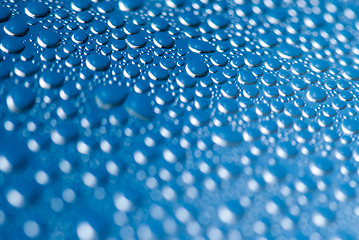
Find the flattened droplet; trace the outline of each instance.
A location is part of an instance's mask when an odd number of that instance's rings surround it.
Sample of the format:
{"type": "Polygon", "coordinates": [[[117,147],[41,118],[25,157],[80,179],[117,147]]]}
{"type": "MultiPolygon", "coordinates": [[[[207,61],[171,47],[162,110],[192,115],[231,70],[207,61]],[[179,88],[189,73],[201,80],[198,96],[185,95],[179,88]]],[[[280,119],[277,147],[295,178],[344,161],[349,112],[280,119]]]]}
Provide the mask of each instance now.
{"type": "Polygon", "coordinates": [[[265,34],[261,36],[260,35],[259,42],[261,45],[262,46],[267,48],[275,46],[278,42],[277,37],[278,36],[273,33],[269,33],[265,34]]]}
{"type": "Polygon", "coordinates": [[[22,41],[18,38],[14,37],[6,37],[1,41],[1,45],[0,48],[3,52],[8,53],[18,53],[22,51],[25,47],[25,46],[22,41]]]}
{"type": "Polygon", "coordinates": [[[151,67],[148,73],[149,77],[153,80],[160,80],[162,81],[168,79],[169,75],[169,72],[160,67],[161,66],[156,65],[156,66],[151,67]]]}
{"type": "Polygon", "coordinates": [[[179,18],[180,23],[186,26],[196,27],[200,24],[200,20],[199,17],[192,12],[185,12],[180,15],[179,18]]]}
{"type": "Polygon", "coordinates": [[[126,78],[135,78],[139,76],[140,72],[139,68],[136,66],[131,64],[126,66],[123,73],[126,78]]]}
{"type": "Polygon", "coordinates": [[[131,35],[126,38],[126,43],[132,48],[141,48],[145,46],[147,42],[145,37],[143,33],[139,33],[137,34],[131,35]]]}
{"type": "Polygon", "coordinates": [[[110,61],[107,56],[105,56],[95,53],[93,53],[89,55],[86,60],[86,65],[90,70],[95,71],[104,71],[108,69],[110,65],[110,61]]]}
{"type": "Polygon", "coordinates": [[[247,85],[251,85],[257,83],[257,79],[255,78],[251,72],[247,71],[243,70],[245,71],[240,71],[238,75],[238,81],[242,84],[247,85]]]}
{"type": "Polygon", "coordinates": [[[324,22],[324,17],[323,19],[322,15],[318,14],[313,14],[306,16],[304,19],[304,21],[305,25],[309,27],[309,28],[313,28],[313,29],[322,26],[324,22]]]}
{"type": "Polygon", "coordinates": [[[37,40],[39,45],[44,48],[53,48],[59,45],[60,44],[62,39],[61,38],[60,34],[52,30],[44,30],[39,33],[37,40]]]}
{"type": "Polygon", "coordinates": [[[314,86],[313,86],[308,90],[307,94],[307,97],[310,101],[315,102],[322,102],[327,99],[327,95],[325,91],[325,90],[320,87],[314,86]]]}
{"type": "Polygon", "coordinates": [[[25,13],[30,17],[35,18],[40,18],[44,17],[48,15],[50,11],[48,6],[44,3],[36,2],[31,2],[29,3],[28,3],[25,9],[25,13]]]}
{"type": "Polygon", "coordinates": [[[279,143],[276,149],[278,156],[284,159],[292,158],[293,157],[297,155],[298,151],[296,147],[296,146],[289,142],[283,142],[279,143]]]}
{"type": "Polygon", "coordinates": [[[5,24],[4,29],[5,33],[11,36],[22,36],[26,35],[29,30],[29,28],[27,24],[23,19],[19,18],[15,18],[15,19],[9,21],[5,24]]]}
{"type": "Polygon", "coordinates": [[[192,77],[201,77],[205,76],[208,72],[208,68],[204,61],[201,57],[197,57],[197,56],[195,57],[190,59],[187,64],[186,67],[186,72],[192,77]]]}
{"type": "Polygon", "coordinates": [[[184,73],[180,73],[176,78],[176,81],[179,86],[182,87],[194,87],[196,83],[196,82],[195,78],[193,78],[190,76],[185,72],[182,72],[184,73]]]}
{"type": "Polygon", "coordinates": [[[113,12],[109,18],[108,23],[108,24],[110,27],[114,29],[123,27],[125,25],[125,21],[124,16],[120,13],[122,12],[115,12],[114,13],[113,12]]]}
{"type": "Polygon", "coordinates": [[[282,180],[286,177],[288,172],[286,168],[281,164],[280,163],[276,163],[276,164],[268,166],[268,167],[263,174],[263,177],[266,182],[270,184],[273,184],[278,182],[282,180]]]}
{"type": "Polygon", "coordinates": [[[155,34],[154,41],[155,45],[161,48],[171,48],[173,46],[174,42],[173,38],[167,33],[165,32],[159,32],[155,34]]]}
{"type": "Polygon", "coordinates": [[[195,126],[200,127],[198,126],[202,126],[206,124],[210,121],[210,111],[206,110],[197,110],[192,113],[189,118],[190,122],[195,126]]]}

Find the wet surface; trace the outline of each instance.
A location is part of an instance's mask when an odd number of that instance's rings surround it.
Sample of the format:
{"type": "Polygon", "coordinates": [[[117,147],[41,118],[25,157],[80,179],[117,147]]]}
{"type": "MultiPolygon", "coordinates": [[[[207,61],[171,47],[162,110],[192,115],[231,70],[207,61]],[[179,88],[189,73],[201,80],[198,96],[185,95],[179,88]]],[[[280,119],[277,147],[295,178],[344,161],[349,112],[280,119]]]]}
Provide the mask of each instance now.
{"type": "Polygon", "coordinates": [[[0,2],[0,172],[0,238],[9,239],[303,239],[356,239],[358,235],[359,213],[357,192],[359,151],[358,144],[359,125],[358,110],[359,48],[357,42],[359,30],[358,5],[347,1],[202,1],[192,0],[140,1],[127,0],[115,1],[67,0],[63,1],[4,1],[0,2]]]}

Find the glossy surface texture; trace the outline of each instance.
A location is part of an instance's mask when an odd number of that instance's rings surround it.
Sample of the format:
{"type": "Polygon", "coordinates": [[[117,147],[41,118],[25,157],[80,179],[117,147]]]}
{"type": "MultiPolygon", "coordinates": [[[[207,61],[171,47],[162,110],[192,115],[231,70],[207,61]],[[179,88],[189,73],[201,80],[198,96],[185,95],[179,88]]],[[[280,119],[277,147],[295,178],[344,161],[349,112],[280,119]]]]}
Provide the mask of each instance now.
{"type": "Polygon", "coordinates": [[[111,0],[17,1],[0,0],[0,239],[226,239],[357,239],[359,232],[358,181],[359,81],[359,27],[358,4],[347,1],[284,1],[270,0],[260,1],[232,0],[218,1],[196,0],[111,0]]]}

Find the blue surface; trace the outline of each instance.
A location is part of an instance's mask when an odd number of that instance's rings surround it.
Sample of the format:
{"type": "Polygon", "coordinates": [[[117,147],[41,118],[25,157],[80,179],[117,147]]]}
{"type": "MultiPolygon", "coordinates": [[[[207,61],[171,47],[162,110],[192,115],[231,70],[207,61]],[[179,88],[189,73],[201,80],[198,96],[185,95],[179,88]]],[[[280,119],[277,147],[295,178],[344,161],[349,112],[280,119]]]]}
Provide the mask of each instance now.
{"type": "Polygon", "coordinates": [[[149,1],[131,0],[0,1],[0,239],[229,239],[359,239],[358,174],[359,148],[358,88],[359,72],[359,29],[358,4],[350,1],[262,1],[230,0],[226,1],[186,0],[149,1]]]}

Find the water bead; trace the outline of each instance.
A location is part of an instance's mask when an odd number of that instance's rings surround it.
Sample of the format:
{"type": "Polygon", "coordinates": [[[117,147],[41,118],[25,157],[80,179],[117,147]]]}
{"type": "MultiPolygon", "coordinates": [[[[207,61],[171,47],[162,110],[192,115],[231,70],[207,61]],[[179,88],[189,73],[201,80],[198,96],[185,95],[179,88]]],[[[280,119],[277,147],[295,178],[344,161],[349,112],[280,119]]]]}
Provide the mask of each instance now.
{"type": "Polygon", "coordinates": [[[301,56],[303,52],[300,49],[288,44],[282,44],[278,49],[277,51],[278,53],[282,58],[289,59],[297,58],[301,56]]]}
{"type": "Polygon", "coordinates": [[[164,31],[168,30],[170,26],[168,22],[162,18],[157,18],[159,17],[155,18],[154,18],[151,24],[152,29],[156,31],[164,31]]]}
{"type": "Polygon", "coordinates": [[[267,47],[267,48],[275,46],[278,42],[277,37],[278,36],[272,33],[268,33],[266,34],[265,34],[261,36],[260,35],[259,42],[263,47],[267,47]]]}
{"type": "Polygon", "coordinates": [[[221,88],[221,91],[222,95],[228,98],[237,98],[239,94],[239,90],[234,86],[234,84],[225,83],[221,88]]]}
{"type": "Polygon", "coordinates": [[[131,64],[126,66],[123,73],[126,78],[134,78],[138,77],[140,73],[140,69],[136,66],[131,64]]]}
{"type": "Polygon", "coordinates": [[[175,67],[176,66],[174,62],[170,59],[162,59],[160,62],[161,67],[167,70],[173,70],[175,67]]]}
{"type": "Polygon", "coordinates": [[[214,29],[218,29],[226,27],[229,23],[229,22],[224,16],[220,15],[213,15],[215,14],[211,15],[210,16],[207,21],[208,25],[212,28],[214,29]]]}
{"type": "Polygon", "coordinates": [[[227,127],[220,127],[213,129],[212,135],[211,138],[214,143],[220,146],[225,147],[230,146],[234,146],[240,144],[242,141],[242,135],[238,131],[232,130],[229,126],[227,127]]]}
{"type": "Polygon", "coordinates": [[[196,53],[211,53],[215,51],[215,47],[207,42],[202,41],[197,39],[190,39],[188,43],[188,48],[192,51],[196,53]]]}
{"type": "Polygon", "coordinates": [[[205,76],[208,72],[208,68],[201,57],[197,57],[197,56],[189,60],[186,66],[186,72],[192,77],[201,77],[205,76]]]}
{"type": "Polygon", "coordinates": [[[341,126],[344,133],[350,135],[355,134],[359,132],[359,121],[355,119],[347,119],[342,122],[341,126]]]}
{"type": "Polygon", "coordinates": [[[228,61],[226,57],[222,54],[219,53],[215,53],[211,55],[211,62],[216,66],[224,66],[226,65],[228,61]]]}
{"type": "Polygon", "coordinates": [[[71,123],[61,123],[60,125],[56,126],[57,127],[53,129],[51,133],[51,138],[54,143],[58,145],[63,145],[67,143],[75,140],[78,136],[78,134],[77,129],[75,125],[71,123]]]}
{"type": "Polygon", "coordinates": [[[200,24],[200,20],[198,16],[191,12],[185,12],[179,16],[179,19],[180,23],[186,26],[196,27],[197,26],[200,24]]]}
{"type": "Polygon", "coordinates": [[[166,3],[169,7],[174,8],[182,7],[185,3],[185,0],[166,0],[166,3]]]}
{"type": "Polygon", "coordinates": [[[45,30],[40,32],[37,38],[37,41],[40,46],[44,48],[53,48],[57,46],[61,43],[62,39],[60,35],[56,32],[52,30],[45,30]]]}
{"type": "Polygon", "coordinates": [[[140,34],[131,35],[126,38],[126,43],[132,48],[141,48],[145,46],[147,42],[145,37],[143,33],[138,33],[140,34]]]}
{"type": "Polygon", "coordinates": [[[173,46],[174,42],[173,38],[167,33],[163,32],[160,32],[155,34],[154,41],[155,45],[161,48],[171,48],[173,46]]]}
{"type": "Polygon", "coordinates": [[[325,90],[320,87],[312,86],[307,93],[307,97],[310,101],[315,102],[322,102],[327,98],[327,94],[326,94],[325,90]]]}
{"type": "Polygon", "coordinates": [[[248,85],[252,85],[256,83],[257,83],[257,79],[255,78],[251,72],[247,71],[240,71],[239,73],[238,80],[241,84],[248,85]]]}
{"type": "Polygon", "coordinates": [[[4,26],[4,32],[10,36],[22,36],[26,35],[29,30],[29,26],[27,24],[23,19],[19,18],[15,18],[15,19],[8,21],[4,26]]]}
{"type": "Polygon", "coordinates": [[[49,8],[46,4],[38,2],[32,2],[28,3],[25,9],[25,13],[30,17],[35,18],[41,18],[47,16],[50,12],[49,8]]]}
{"type": "Polygon", "coordinates": [[[105,23],[98,21],[94,21],[93,23],[92,21],[91,31],[95,34],[101,34],[105,33],[107,29],[107,25],[105,23]]]}
{"type": "Polygon", "coordinates": [[[344,68],[342,73],[345,78],[349,80],[358,80],[359,78],[359,70],[352,67],[346,67],[344,68]]]}
{"type": "Polygon", "coordinates": [[[127,11],[125,12],[136,10],[140,8],[141,8],[144,3],[144,1],[142,0],[135,1],[129,0],[123,0],[119,1],[119,7],[121,11],[127,11]]]}
{"type": "Polygon", "coordinates": [[[310,65],[311,69],[316,72],[323,72],[327,70],[330,66],[329,62],[326,61],[321,59],[315,59],[317,60],[313,60],[310,65]]]}
{"type": "Polygon", "coordinates": [[[329,173],[333,170],[334,167],[332,162],[328,159],[324,157],[316,156],[310,163],[309,168],[310,166],[310,170],[312,173],[313,174],[317,176],[322,176],[329,173]]]}
{"type": "Polygon", "coordinates": [[[133,93],[127,98],[126,105],[126,109],[129,114],[143,120],[151,120],[154,116],[154,110],[151,104],[150,103],[151,99],[148,97],[142,94],[137,94],[133,93]]]}
{"type": "Polygon", "coordinates": [[[125,24],[125,20],[123,15],[119,12],[115,12],[114,14],[113,12],[109,18],[108,23],[109,27],[113,28],[114,29],[123,27],[125,24]]]}
{"type": "Polygon", "coordinates": [[[86,60],[86,65],[90,70],[95,71],[104,71],[108,69],[110,65],[110,61],[108,58],[108,57],[95,53],[93,53],[87,57],[86,60]]]}
{"type": "Polygon", "coordinates": [[[107,85],[105,86],[97,87],[95,96],[96,98],[96,102],[99,107],[104,109],[108,109],[119,105],[123,103],[126,98],[128,94],[128,92],[126,88],[120,86],[112,85],[107,85]]]}
{"type": "Polygon", "coordinates": [[[179,86],[182,87],[194,87],[196,83],[196,80],[187,74],[188,73],[182,72],[184,73],[180,73],[176,78],[176,81],[179,86]]]}
{"type": "Polygon", "coordinates": [[[30,76],[34,74],[39,70],[39,66],[34,64],[35,63],[27,62],[19,62],[15,64],[14,69],[15,74],[20,77],[25,77],[30,76]]]}
{"type": "Polygon", "coordinates": [[[1,6],[0,9],[0,22],[4,22],[8,20],[10,18],[11,14],[11,12],[9,8],[4,6],[1,6]]]}
{"type": "Polygon", "coordinates": [[[73,37],[71,37],[74,42],[78,44],[80,44],[86,42],[88,38],[88,34],[84,31],[82,30],[78,30],[71,36],[73,37]]]}
{"type": "Polygon", "coordinates": [[[60,87],[64,82],[65,80],[65,78],[63,74],[51,71],[45,71],[40,78],[39,83],[41,87],[47,89],[60,87]]]}
{"type": "Polygon", "coordinates": [[[277,163],[277,164],[269,166],[268,167],[265,171],[263,175],[264,180],[268,183],[271,184],[277,183],[285,178],[287,174],[287,171],[283,165],[279,163],[277,163]]]}
{"type": "Polygon", "coordinates": [[[88,10],[91,6],[92,4],[90,0],[74,0],[71,2],[71,6],[73,10],[77,11],[81,11],[88,10]]]}
{"type": "Polygon", "coordinates": [[[33,106],[35,102],[35,95],[31,90],[31,89],[20,86],[17,86],[10,91],[6,98],[6,102],[8,107],[10,111],[17,113],[20,113],[26,110],[27,110],[33,106]]]}
{"type": "Polygon", "coordinates": [[[25,46],[22,41],[18,38],[12,37],[5,37],[1,42],[0,48],[3,52],[8,53],[20,53],[25,47],[25,46]]]}

